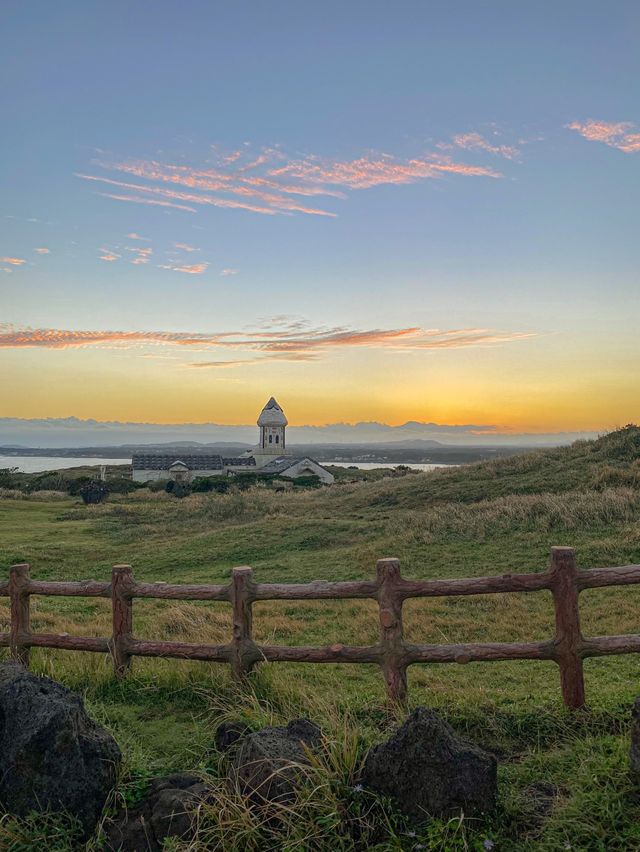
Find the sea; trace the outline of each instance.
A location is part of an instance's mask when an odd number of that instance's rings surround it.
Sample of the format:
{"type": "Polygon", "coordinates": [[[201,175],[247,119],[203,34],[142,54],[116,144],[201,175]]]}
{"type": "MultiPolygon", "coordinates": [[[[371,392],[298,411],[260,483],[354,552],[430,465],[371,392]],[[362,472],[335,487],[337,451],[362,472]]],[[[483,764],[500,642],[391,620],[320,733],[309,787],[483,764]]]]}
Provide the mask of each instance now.
{"type": "MultiPolygon", "coordinates": [[[[34,473],[52,470],[58,470],[84,466],[115,465],[126,465],[131,464],[131,457],[123,458],[77,457],[64,457],[4,455],[0,455],[0,468],[17,468],[19,472],[34,473]]],[[[333,462],[327,461],[322,463],[345,468],[354,467],[365,470],[384,468],[391,469],[397,467],[400,462],[392,463],[361,462],[333,462]]],[[[419,463],[403,463],[406,467],[423,471],[428,471],[443,467],[454,467],[458,465],[419,463]]]]}
{"type": "Polygon", "coordinates": [[[18,472],[33,473],[55,470],[59,470],[84,466],[115,465],[131,464],[131,457],[123,458],[77,457],[64,457],[0,455],[0,468],[17,468],[18,472]]]}

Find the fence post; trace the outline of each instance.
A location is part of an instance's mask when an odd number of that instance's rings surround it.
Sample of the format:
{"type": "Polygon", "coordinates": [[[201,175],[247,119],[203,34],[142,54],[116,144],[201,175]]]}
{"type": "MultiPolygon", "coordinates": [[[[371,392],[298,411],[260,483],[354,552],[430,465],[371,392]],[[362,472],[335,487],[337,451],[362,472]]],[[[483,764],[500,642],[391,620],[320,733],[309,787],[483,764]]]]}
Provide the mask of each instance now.
{"type": "Polygon", "coordinates": [[[254,663],[253,656],[250,652],[253,646],[252,631],[252,605],[250,595],[252,580],[252,569],[248,567],[240,567],[232,569],[231,595],[232,608],[232,644],[230,661],[233,679],[240,681],[249,673],[254,663]]]}
{"type": "Polygon", "coordinates": [[[9,587],[11,619],[10,632],[10,650],[12,659],[28,668],[29,662],[29,645],[23,640],[28,639],[30,632],[30,599],[27,589],[30,579],[30,567],[28,563],[20,563],[10,567],[9,587]]]}
{"type": "Polygon", "coordinates": [[[112,569],[111,595],[112,599],[112,626],[113,630],[112,643],[112,651],[115,677],[122,679],[131,666],[131,656],[128,652],[127,647],[128,641],[132,638],[133,628],[133,619],[131,589],[133,580],[132,575],[132,569],[130,565],[115,565],[112,569]]]}
{"type": "Polygon", "coordinates": [[[401,579],[399,560],[394,558],[379,559],[376,564],[377,573],[380,632],[380,644],[382,651],[381,665],[384,678],[388,703],[402,705],[406,703],[407,693],[407,679],[404,652],[402,610],[403,601],[399,593],[398,583],[401,579]]]}
{"type": "Polygon", "coordinates": [[[576,581],[577,577],[577,569],[575,549],[567,547],[551,547],[551,571],[552,575],[551,588],[554,600],[556,632],[555,638],[556,658],[560,671],[562,695],[565,705],[571,709],[579,709],[585,706],[585,693],[581,650],[583,637],[581,633],[579,609],[579,592],[576,581]]]}

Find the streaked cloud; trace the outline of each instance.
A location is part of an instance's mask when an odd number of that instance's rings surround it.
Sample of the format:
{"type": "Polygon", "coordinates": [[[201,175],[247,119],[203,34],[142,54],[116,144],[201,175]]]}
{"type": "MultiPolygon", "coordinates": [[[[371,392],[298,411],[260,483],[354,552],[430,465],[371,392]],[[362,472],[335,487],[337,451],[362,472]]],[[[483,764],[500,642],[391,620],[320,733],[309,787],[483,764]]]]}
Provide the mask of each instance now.
{"type": "Polygon", "coordinates": [[[174,243],[174,248],[191,253],[190,252],[200,251],[200,249],[185,243],[179,243],[178,242],[174,243]]]}
{"type": "Polygon", "coordinates": [[[96,193],[102,197],[109,198],[113,200],[166,207],[173,208],[195,213],[197,212],[195,208],[184,205],[172,203],[172,202],[120,194],[108,193],[96,193]]]}
{"type": "Polygon", "coordinates": [[[99,255],[99,259],[106,262],[114,262],[121,259],[121,255],[107,248],[103,247],[99,251],[103,253],[99,255]]]}
{"type": "Polygon", "coordinates": [[[283,323],[280,327],[218,333],[150,331],[95,331],[43,328],[39,329],[21,328],[0,324],[0,348],[22,348],[63,349],[92,347],[126,349],[144,348],[150,345],[179,348],[195,353],[214,350],[222,355],[226,350],[232,357],[183,364],[189,369],[219,369],[258,365],[265,361],[308,362],[318,360],[331,352],[359,348],[396,351],[413,351],[495,346],[533,338],[533,333],[496,331],[482,328],[443,329],[425,329],[418,327],[361,330],[347,327],[315,327],[297,320],[283,323]],[[234,353],[243,353],[238,358],[234,353]]]}
{"type": "Polygon", "coordinates": [[[239,272],[239,270],[234,268],[225,268],[220,271],[219,275],[225,277],[237,275],[239,272]]]}
{"type": "Polygon", "coordinates": [[[288,157],[278,148],[264,148],[252,153],[250,146],[227,154],[215,151],[214,162],[201,167],[152,160],[94,161],[100,171],[77,173],[78,178],[118,188],[118,192],[100,194],[117,200],[171,206],[195,212],[194,205],[245,210],[265,215],[288,215],[301,214],[334,218],[337,213],[327,208],[328,198],[346,199],[348,191],[368,189],[382,185],[400,185],[447,176],[500,178],[501,174],[488,166],[459,162],[443,150],[457,148],[494,152],[512,160],[518,150],[505,145],[493,145],[478,133],[457,136],[455,143],[437,146],[435,151],[411,158],[400,158],[387,153],[369,152],[353,159],[339,160],[312,155],[295,158],[288,157]],[[310,204],[308,199],[325,197],[322,205],[310,204]]]}
{"type": "Polygon", "coordinates": [[[483,166],[475,166],[454,162],[451,158],[441,155],[433,155],[427,159],[415,159],[400,161],[387,154],[371,155],[348,161],[323,161],[317,158],[309,158],[292,162],[270,171],[269,175],[293,177],[309,183],[335,185],[355,189],[365,189],[385,184],[409,184],[420,180],[439,177],[446,173],[468,176],[486,176],[495,178],[502,177],[498,172],[483,166]]]}
{"type": "Polygon", "coordinates": [[[17,266],[15,267],[21,266],[26,263],[26,260],[21,258],[15,257],[0,257],[0,263],[7,264],[11,266],[17,266]]]}
{"type": "Polygon", "coordinates": [[[39,247],[34,249],[35,252],[40,255],[45,255],[50,253],[50,249],[45,247],[39,247]]]}
{"type": "Polygon", "coordinates": [[[520,150],[513,146],[502,144],[493,144],[478,132],[467,133],[455,135],[452,140],[453,146],[466,150],[480,150],[512,160],[519,156],[520,150]]]}
{"type": "Polygon", "coordinates": [[[127,234],[127,238],[133,240],[143,241],[146,242],[150,242],[150,239],[144,237],[140,235],[135,232],[132,232],[127,234]]]}
{"type": "Polygon", "coordinates": [[[606,122],[591,119],[583,123],[576,121],[569,123],[566,127],[577,132],[585,139],[602,143],[626,153],[632,153],[640,151],[640,129],[632,122],[606,122]]]}
{"type": "Polygon", "coordinates": [[[132,247],[125,247],[125,251],[135,254],[135,257],[129,262],[134,265],[141,265],[149,263],[149,262],[153,253],[152,247],[141,247],[136,246],[132,247]]]}
{"type": "Polygon", "coordinates": [[[186,265],[181,265],[163,264],[158,266],[158,268],[194,275],[199,275],[205,273],[209,265],[208,262],[203,262],[198,264],[186,265]]]}

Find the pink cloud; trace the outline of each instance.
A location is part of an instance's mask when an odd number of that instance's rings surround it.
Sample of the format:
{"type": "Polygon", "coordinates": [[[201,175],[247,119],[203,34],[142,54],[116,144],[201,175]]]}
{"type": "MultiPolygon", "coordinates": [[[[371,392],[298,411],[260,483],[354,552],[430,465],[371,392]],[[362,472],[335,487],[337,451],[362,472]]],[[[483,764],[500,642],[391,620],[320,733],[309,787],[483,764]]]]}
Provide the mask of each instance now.
{"type": "MultiPolygon", "coordinates": [[[[97,174],[77,174],[80,179],[99,182],[126,190],[126,194],[104,194],[123,201],[172,205],[194,212],[196,205],[245,210],[265,215],[285,215],[302,214],[316,216],[335,217],[335,213],[322,206],[312,206],[302,199],[321,196],[345,199],[349,190],[361,190],[383,185],[402,185],[450,174],[465,177],[502,177],[500,173],[488,167],[459,162],[441,151],[403,160],[385,153],[370,153],[350,160],[334,160],[311,155],[297,159],[288,158],[278,149],[266,148],[251,156],[248,147],[222,156],[216,154],[216,166],[206,168],[147,160],[96,163],[107,172],[125,174],[137,179],[135,183],[97,174]],[[166,200],[153,202],[149,196],[166,200]]],[[[518,152],[507,146],[493,146],[477,133],[457,136],[458,147],[491,151],[509,158],[518,152]]]]}
{"type": "Polygon", "coordinates": [[[323,184],[339,185],[354,189],[365,189],[384,184],[407,184],[426,179],[435,178],[444,173],[449,173],[467,176],[485,176],[497,178],[502,176],[490,168],[457,163],[444,156],[434,156],[428,159],[414,159],[403,161],[398,161],[388,155],[365,156],[356,160],[327,162],[312,158],[293,162],[279,168],[271,170],[270,174],[276,176],[284,175],[306,181],[323,184]]]}
{"type": "Polygon", "coordinates": [[[515,159],[520,153],[519,149],[512,146],[504,145],[493,145],[485,138],[480,134],[476,132],[471,132],[464,134],[459,134],[453,137],[453,145],[466,150],[481,150],[504,157],[507,159],[515,159]]]}
{"type": "Polygon", "coordinates": [[[174,243],[175,248],[188,252],[200,251],[200,249],[185,243],[178,243],[174,243]]]}
{"type": "Polygon", "coordinates": [[[127,238],[132,240],[136,240],[148,242],[151,241],[147,238],[143,237],[135,232],[132,232],[127,234],[127,238]]]}
{"type": "Polygon", "coordinates": [[[188,265],[171,265],[167,264],[158,266],[159,268],[189,274],[199,275],[205,273],[209,265],[206,261],[198,264],[188,265]]]}
{"type": "Polygon", "coordinates": [[[34,249],[35,252],[40,255],[45,255],[50,253],[50,249],[49,249],[45,247],[39,247],[34,249]]]}
{"type": "Polygon", "coordinates": [[[20,266],[26,263],[25,259],[14,257],[0,257],[0,263],[4,263],[13,266],[20,266]]]}
{"type": "Polygon", "coordinates": [[[584,139],[603,143],[626,153],[632,153],[640,151],[640,132],[636,132],[638,127],[630,122],[622,122],[612,123],[590,119],[583,123],[575,121],[565,126],[579,133],[584,139]]]}
{"type": "Polygon", "coordinates": [[[98,195],[115,200],[150,205],[154,205],[182,210],[195,213],[196,209],[188,206],[172,203],[168,201],[164,201],[127,195],[108,193],[98,193],[98,195]]]}
{"type": "Polygon", "coordinates": [[[240,351],[252,357],[196,363],[185,366],[217,368],[257,363],[264,360],[303,361],[315,360],[330,351],[354,348],[386,349],[400,351],[461,348],[503,344],[530,339],[534,334],[523,332],[501,332],[480,328],[469,328],[445,330],[413,328],[359,330],[345,327],[315,328],[297,323],[279,328],[250,331],[233,331],[214,333],[171,332],[159,331],[97,331],[54,329],[16,329],[12,326],[0,324],[0,348],[35,348],[60,349],[93,346],[104,348],[134,348],[147,345],[177,346],[195,351],[219,350],[240,351]]]}

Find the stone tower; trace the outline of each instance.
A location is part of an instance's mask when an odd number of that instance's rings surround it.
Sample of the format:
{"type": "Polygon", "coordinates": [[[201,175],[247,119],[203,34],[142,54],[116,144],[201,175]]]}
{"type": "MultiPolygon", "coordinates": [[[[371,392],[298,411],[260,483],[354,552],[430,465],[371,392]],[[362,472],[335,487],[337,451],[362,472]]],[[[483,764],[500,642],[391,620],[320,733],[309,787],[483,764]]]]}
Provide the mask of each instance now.
{"type": "Polygon", "coordinates": [[[261,455],[285,455],[285,430],[288,423],[283,411],[275,399],[271,397],[260,414],[257,424],[260,428],[260,437],[258,451],[261,455]]]}

